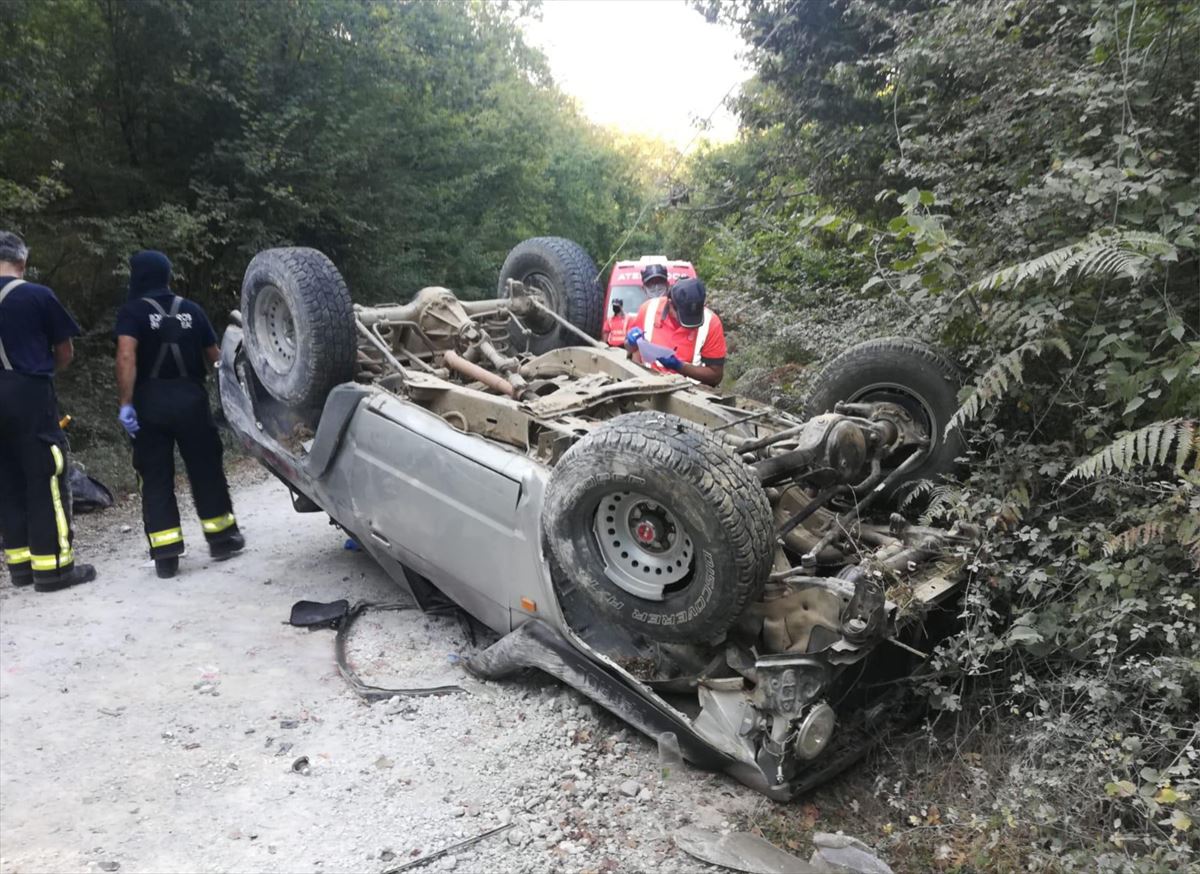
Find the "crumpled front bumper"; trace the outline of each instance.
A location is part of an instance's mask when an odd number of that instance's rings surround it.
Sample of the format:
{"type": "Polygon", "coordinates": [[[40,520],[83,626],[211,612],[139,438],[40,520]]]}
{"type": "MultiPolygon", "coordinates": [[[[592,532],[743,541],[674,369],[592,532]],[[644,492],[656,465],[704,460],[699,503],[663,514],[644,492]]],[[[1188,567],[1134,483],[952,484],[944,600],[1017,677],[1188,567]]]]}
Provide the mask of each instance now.
{"type": "Polygon", "coordinates": [[[653,739],[665,732],[674,732],[685,759],[702,769],[726,772],[739,781],[777,801],[787,801],[794,795],[792,786],[773,785],[758,767],[722,752],[698,734],[687,719],[652,692],[644,691],[623,672],[577,647],[561,633],[542,621],[530,620],[486,649],[469,658],[465,664],[471,672],[481,678],[494,680],[503,678],[523,668],[535,668],[558,678],[653,739]]]}

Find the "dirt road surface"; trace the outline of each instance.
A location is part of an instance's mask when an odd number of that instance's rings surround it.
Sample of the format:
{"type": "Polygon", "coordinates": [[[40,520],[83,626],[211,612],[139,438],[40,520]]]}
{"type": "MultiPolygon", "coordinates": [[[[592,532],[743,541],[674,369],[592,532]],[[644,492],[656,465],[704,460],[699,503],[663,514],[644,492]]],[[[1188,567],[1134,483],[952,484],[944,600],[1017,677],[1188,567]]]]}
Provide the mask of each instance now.
{"type": "Polygon", "coordinates": [[[222,564],[209,560],[194,516],[183,523],[190,550],[176,579],[159,581],[145,555],[136,501],[80,521],[78,552],[99,569],[96,583],[46,595],[0,583],[0,872],[382,871],[511,821],[516,827],[418,871],[715,871],[676,850],[668,836],[683,823],[720,828],[765,801],[728,779],[687,768],[660,782],[656,745],[543,674],[497,684],[472,681],[460,664],[471,649],[457,621],[410,612],[368,613],[357,625],[350,650],[365,678],[385,686],[462,683],[468,694],[365,704],[350,691],[335,669],[332,631],[304,631],[283,624],[297,599],[395,601],[398,591],[366,555],[343,550],[344,536],[321,514],[295,515],[281,485],[257,472],[243,475],[234,503],[250,544],[243,555],[222,564]],[[311,762],[307,775],[291,770],[300,755],[311,762]]]}

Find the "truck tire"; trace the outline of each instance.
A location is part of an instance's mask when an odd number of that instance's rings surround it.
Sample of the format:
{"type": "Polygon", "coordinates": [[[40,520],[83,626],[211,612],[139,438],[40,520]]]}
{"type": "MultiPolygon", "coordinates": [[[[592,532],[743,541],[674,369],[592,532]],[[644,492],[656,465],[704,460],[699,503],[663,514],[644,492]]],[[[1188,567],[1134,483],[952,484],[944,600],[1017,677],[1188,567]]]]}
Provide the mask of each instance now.
{"type": "Polygon", "coordinates": [[[248,266],[242,283],[241,298],[245,351],[257,378],[270,395],[287,406],[296,417],[310,425],[316,422],[328,393],[336,385],[354,379],[357,346],[352,303],[345,281],[328,257],[315,249],[294,247],[264,250],[256,255],[248,266]]]}
{"type": "MultiPolygon", "coordinates": [[[[503,264],[498,282],[498,297],[508,298],[507,280],[516,279],[541,292],[552,309],[590,337],[598,338],[602,328],[604,294],[598,279],[598,270],[590,255],[578,244],[562,237],[536,237],[521,242],[510,251],[503,264]]],[[[527,342],[529,352],[540,354],[556,348],[582,345],[582,339],[543,313],[541,318],[521,319],[529,331],[516,330],[527,342]]]]}
{"type": "Polygon", "coordinates": [[[897,336],[870,340],[853,346],[828,363],[815,381],[806,405],[806,415],[811,417],[833,410],[837,402],[891,401],[904,408],[927,429],[932,445],[927,459],[880,497],[890,502],[903,495],[909,485],[923,479],[937,479],[957,471],[957,459],[966,449],[959,430],[945,434],[946,425],[959,407],[957,393],[963,381],[962,371],[944,354],[919,341],[897,336]]]}
{"type": "Polygon", "coordinates": [[[638,412],[615,417],[580,440],[561,457],[550,478],[543,513],[543,532],[557,567],[601,614],[654,641],[665,642],[717,643],[750,603],[759,597],[771,568],[774,550],[772,514],[765,492],[752,472],[708,431],[676,416],[655,412],[638,412]]]}

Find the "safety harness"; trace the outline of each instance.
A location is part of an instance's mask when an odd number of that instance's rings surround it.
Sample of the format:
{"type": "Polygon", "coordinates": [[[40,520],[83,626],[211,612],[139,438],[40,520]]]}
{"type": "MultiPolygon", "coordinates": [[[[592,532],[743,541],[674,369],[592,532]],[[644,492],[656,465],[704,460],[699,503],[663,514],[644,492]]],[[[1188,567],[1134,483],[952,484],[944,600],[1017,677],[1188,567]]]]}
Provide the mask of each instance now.
{"type": "MultiPolygon", "coordinates": [[[[18,278],[13,278],[0,289],[0,304],[1,306],[9,293],[20,285],[24,284],[25,280],[18,278]]],[[[13,371],[15,369],[8,358],[4,347],[2,338],[0,338],[0,364],[4,370],[13,371]]]]}
{"type": "Polygon", "coordinates": [[[179,311],[183,298],[173,295],[168,311],[159,302],[150,297],[143,298],[161,315],[160,329],[163,342],[149,374],[149,379],[159,379],[162,367],[166,359],[166,355],[170,352],[178,370],[178,379],[186,378],[187,371],[178,341],[182,330],[182,323],[179,317],[179,311]]]}

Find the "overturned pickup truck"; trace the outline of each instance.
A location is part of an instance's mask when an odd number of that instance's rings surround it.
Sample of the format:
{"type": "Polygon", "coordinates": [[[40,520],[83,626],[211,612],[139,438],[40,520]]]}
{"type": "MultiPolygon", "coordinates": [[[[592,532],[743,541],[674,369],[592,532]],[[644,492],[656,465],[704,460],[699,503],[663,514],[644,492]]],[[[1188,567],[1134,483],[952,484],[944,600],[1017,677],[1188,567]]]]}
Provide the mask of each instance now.
{"type": "Polygon", "coordinates": [[[501,637],[469,661],[473,672],[492,679],[529,666],[551,673],[649,735],[674,731],[686,758],[701,767],[723,770],[775,799],[795,797],[858,759],[906,702],[904,680],[952,620],[959,554],[976,532],[920,526],[893,512],[906,485],[952,472],[959,445],[942,434],[956,404],[959,371],[939,353],[908,339],[879,339],[842,351],[818,378],[805,418],[700,386],[680,376],[654,374],[598,341],[603,296],[594,262],[578,245],[560,238],[534,238],[515,247],[503,266],[497,300],[463,301],[443,287],[424,288],[407,303],[357,307],[333,263],[314,249],[292,248],[261,251],[246,270],[240,306],[223,338],[220,390],[225,416],[245,447],[290,488],[296,511],[324,512],[349,533],[425,608],[451,600],[501,637]]]}

